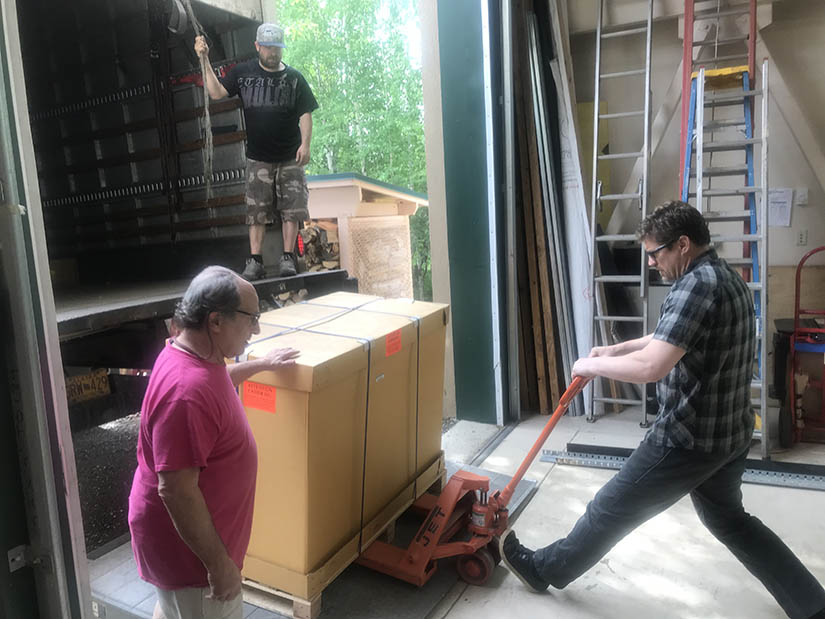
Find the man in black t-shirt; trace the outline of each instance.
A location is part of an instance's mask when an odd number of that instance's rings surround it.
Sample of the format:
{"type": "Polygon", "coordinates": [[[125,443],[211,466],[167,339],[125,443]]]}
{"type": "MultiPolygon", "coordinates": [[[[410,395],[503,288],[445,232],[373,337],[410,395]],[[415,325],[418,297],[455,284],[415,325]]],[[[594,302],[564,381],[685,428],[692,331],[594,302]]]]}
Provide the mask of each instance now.
{"type": "MultiPolygon", "coordinates": [[[[225,77],[219,80],[210,64],[205,78],[210,97],[216,100],[237,95],[242,99],[247,136],[246,198],[250,245],[250,254],[242,274],[247,280],[257,280],[265,276],[261,250],[267,224],[273,223],[277,212],[281,220],[284,251],[280,261],[280,276],[296,275],[294,250],[299,222],[308,219],[308,193],[304,169],[310,158],[310,144],[312,128],[312,113],[318,106],[310,87],[300,72],[282,62],[284,31],[277,25],[265,23],[258,28],[255,45],[259,59],[240,63],[231,68],[225,77]]],[[[196,37],[195,52],[208,58],[209,49],[203,37],[196,37]]]]}

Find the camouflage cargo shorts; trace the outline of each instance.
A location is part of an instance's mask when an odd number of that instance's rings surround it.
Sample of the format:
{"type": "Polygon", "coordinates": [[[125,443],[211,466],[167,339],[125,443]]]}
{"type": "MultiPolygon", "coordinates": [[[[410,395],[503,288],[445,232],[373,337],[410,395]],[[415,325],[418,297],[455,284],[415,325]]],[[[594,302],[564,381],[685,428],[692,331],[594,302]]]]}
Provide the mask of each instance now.
{"type": "Polygon", "coordinates": [[[270,163],[247,159],[246,174],[246,198],[247,212],[246,225],[274,223],[277,211],[280,222],[300,222],[309,219],[308,206],[308,190],[303,166],[291,162],[281,163],[270,163]]]}

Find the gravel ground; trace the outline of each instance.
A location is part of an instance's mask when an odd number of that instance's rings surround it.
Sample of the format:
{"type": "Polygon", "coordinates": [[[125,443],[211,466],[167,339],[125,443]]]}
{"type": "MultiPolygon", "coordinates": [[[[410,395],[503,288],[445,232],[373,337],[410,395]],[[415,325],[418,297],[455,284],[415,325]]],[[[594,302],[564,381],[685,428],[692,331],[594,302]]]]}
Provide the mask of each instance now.
{"type": "Polygon", "coordinates": [[[81,508],[83,519],[87,554],[128,532],[127,514],[128,510],[128,497],[136,464],[136,449],[139,426],[139,414],[133,414],[104,424],[77,432],[73,435],[81,508]]]}

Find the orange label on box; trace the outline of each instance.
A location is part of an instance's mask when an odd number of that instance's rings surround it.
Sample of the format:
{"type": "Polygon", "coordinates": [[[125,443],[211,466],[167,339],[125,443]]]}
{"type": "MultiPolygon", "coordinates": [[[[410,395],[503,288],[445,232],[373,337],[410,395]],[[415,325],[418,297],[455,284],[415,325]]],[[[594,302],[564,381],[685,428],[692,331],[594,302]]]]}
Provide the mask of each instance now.
{"type": "Polygon", "coordinates": [[[402,347],[401,329],[399,329],[390,333],[386,337],[386,356],[388,357],[400,351],[402,347]]]}
{"type": "Polygon", "coordinates": [[[246,407],[272,413],[276,413],[276,387],[255,382],[245,381],[243,388],[243,402],[246,407]]]}

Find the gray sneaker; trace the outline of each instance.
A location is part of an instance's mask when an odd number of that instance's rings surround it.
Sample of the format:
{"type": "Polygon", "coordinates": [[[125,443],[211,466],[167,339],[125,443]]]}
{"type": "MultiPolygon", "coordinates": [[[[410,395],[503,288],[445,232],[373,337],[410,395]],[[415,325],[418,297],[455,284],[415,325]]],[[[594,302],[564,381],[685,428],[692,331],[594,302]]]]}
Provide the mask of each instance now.
{"type": "Polygon", "coordinates": [[[248,281],[255,281],[264,278],[266,274],[264,266],[253,258],[248,258],[245,264],[245,268],[241,274],[241,276],[248,281]]]}
{"type": "Polygon", "coordinates": [[[543,593],[550,584],[543,581],[533,565],[533,559],[534,551],[520,544],[514,531],[508,529],[500,541],[500,550],[503,561],[510,571],[514,574],[531,590],[538,593],[543,593]]]}
{"type": "Polygon", "coordinates": [[[285,252],[282,256],[280,260],[280,276],[283,277],[296,276],[296,267],[295,260],[294,256],[290,253],[285,252]]]}

